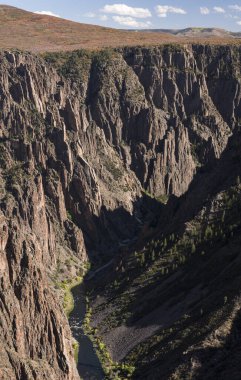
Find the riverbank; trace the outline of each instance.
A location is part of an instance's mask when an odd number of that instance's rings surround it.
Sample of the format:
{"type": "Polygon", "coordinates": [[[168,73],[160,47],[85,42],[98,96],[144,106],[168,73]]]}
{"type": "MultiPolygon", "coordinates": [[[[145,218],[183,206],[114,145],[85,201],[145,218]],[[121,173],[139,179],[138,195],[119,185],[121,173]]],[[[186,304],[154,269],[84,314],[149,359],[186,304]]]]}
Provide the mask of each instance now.
{"type": "MultiPolygon", "coordinates": [[[[69,315],[69,323],[71,328],[72,334],[75,340],[78,344],[78,349],[75,350],[75,356],[77,360],[77,368],[80,376],[82,380],[87,380],[91,379],[100,380],[105,380],[105,375],[101,363],[94,347],[93,343],[83,327],[87,309],[86,303],[85,286],[83,280],[76,286],[71,288],[70,290],[74,304],[74,306],[71,311],[69,315]]],[[[70,308],[71,303],[69,303],[70,308]]]]}
{"type": "Polygon", "coordinates": [[[83,281],[83,276],[79,276],[71,280],[65,280],[60,284],[60,288],[64,290],[63,307],[66,314],[69,319],[69,317],[74,308],[74,298],[72,293],[72,289],[80,285],[83,281]]]}
{"type": "MultiPolygon", "coordinates": [[[[83,281],[83,276],[78,276],[70,280],[65,280],[58,284],[58,286],[63,292],[63,305],[64,311],[68,319],[70,315],[74,308],[74,298],[72,293],[72,289],[80,285],[83,281]]],[[[73,339],[72,347],[73,347],[74,352],[74,356],[76,364],[78,363],[79,344],[77,340],[73,339]]]]}
{"type": "MultiPolygon", "coordinates": [[[[62,287],[65,291],[64,302],[64,308],[69,319],[69,323],[76,343],[74,348],[78,371],[82,380],[87,380],[92,379],[96,380],[113,379],[119,380],[131,378],[135,368],[125,363],[118,363],[113,361],[106,346],[99,335],[97,330],[91,326],[91,310],[85,288],[85,283],[82,276],[71,281],[66,281],[62,283],[62,287]]],[[[109,266],[113,264],[113,258],[110,262],[90,273],[87,277],[87,281],[97,276],[101,276],[109,266]]]]}
{"type": "Polygon", "coordinates": [[[130,379],[135,369],[136,368],[125,363],[119,363],[113,361],[107,348],[100,335],[97,329],[91,326],[91,317],[92,311],[90,307],[88,302],[86,302],[86,307],[87,309],[85,314],[85,318],[83,324],[83,328],[85,333],[89,338],[92,342],[96,350],[96,353],[102,366],[104,372],[106,376],[106,378],[116,380],[130,379]]]}

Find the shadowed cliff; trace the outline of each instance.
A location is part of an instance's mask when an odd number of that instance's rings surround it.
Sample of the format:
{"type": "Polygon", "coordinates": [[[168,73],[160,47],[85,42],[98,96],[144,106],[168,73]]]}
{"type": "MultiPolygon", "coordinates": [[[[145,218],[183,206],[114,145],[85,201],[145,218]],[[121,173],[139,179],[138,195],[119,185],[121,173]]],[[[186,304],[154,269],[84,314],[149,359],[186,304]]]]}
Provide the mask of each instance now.
{"type": "MultiPolygon", "coordinates": [[[[124,360],[137,368],[133,376],[167,377],[190,370],[180,353],[183,348],[193,350],[193,345],[204,344],[197,336],[191,342],[179,335],[185,321],[189,330],[197,312],[183,302],[183,290],[190,300],[197,303],[198,315],[205,315],[210,303],[202,305],[200,298],[206,295],[199,277],[200,270],[210,271],[220,256],[234,261],[239,269],[239,259],[234,248],[229,255],[229,244],[236,244],[239,230],[239,200],[240,196],[239,177],[239,127],[241,115],[240,98],[240,46],[206,46],[196,45],[183,47],[168,45],[154,48],[127,48],[97,52],[76,51],[71,53],[46,54],[42,57],[20,52],[1,52],[0,59],[0,201],[1,208],[0,229],[0,336],[3,343],[0,352],[2,366],[0,374],[2,379],[77,379],[72,338],[63,308],[65,282],[82,275],[89,257],[98,266],[114,258],[111,270],[108,274],[109,284],[98,285],[98,275],[93,296],[93,325],[97,327],[114,360],[124,360]],[[170,324],[180,323],[179,327],[168,325],[168,329],[175,329],[177,343],[172,347],[173,330],[165,331],[163,339],[163,314],[170,324]],[[167,343],[170,347],[167,357],[162,352],[167,343]],[[100,295],[105,292],[103,302],[99,305],[98,286],[100,295]],[[174,363],[170,372],[162,363],[174,363]],[[210,260],[206,260],[210,243],[212,248],[210,260]],[[134,327],[135,335],[130,334],[130,327],[134,327]],[[179,285],[183,278],[184,291],[179,285]],[[181,359],[175,361],[176,351],[181,359]],[[198,258],[193,257],[194,252],[198,252],[198,258]],[[156,364],[151,367],[146,361],[156,364]]],[[[225,307],[220,311],[219,304],[214,305],[219,323],[226,323],[219,313],[234,313],[239,304],[237,294],[227,287],[218,299],[225,307]]],[[[225,281],[226,272],[219,281],[215,272],[213,289],[209,284],[212,278],[207,276],[206,289],[211,290],[210,304],[216,296],[220,281],[225,281]]],[[[216,323],[208,325],[211,332],[218,328],[216,323]]],[[[202,361],[198,355],[198,368],[202,368],[202,361]]],[[[221,271],[222,261],[215,268],[221,271]]],[[[236,271],[232,275],[236,282],[236,271]]],[[[202,336],[207,337],[206,329],[202,336]]]]}

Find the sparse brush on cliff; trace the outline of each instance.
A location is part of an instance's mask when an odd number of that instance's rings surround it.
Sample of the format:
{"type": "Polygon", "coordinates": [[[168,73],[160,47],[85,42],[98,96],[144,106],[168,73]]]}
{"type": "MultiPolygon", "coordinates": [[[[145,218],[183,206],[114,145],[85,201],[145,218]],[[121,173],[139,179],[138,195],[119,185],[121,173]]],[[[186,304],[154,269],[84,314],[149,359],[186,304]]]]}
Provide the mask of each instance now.
{"type": "Polygon", "coordinates": [[[0,53],[0,166],[0,278],[0,335],[1,339],[0,358],[5,380],[12,378],[31,380],[49,378],[60,380],[77,380],[73,341],[64,308],[68,314],[74,305],[69,291],[93,262],[87,281],[90,300],[85,325],[95,344],[110,379],[115,378],[146,379],[203,378],[217,378],[221,367],[226,379],[233,377],[222,366],[224,357],[228,368],[234,368],[234,380],[240,372],[238,344],[240,315],[240,223],[241,198],[240,179],[241,138],[239,124],[240,114],[240,77],[238,69],[241,53],[241,47],[203,45],[124,48],[93,52],[79,51],[49,54],[39,57],[26,53],[8,51],[0,53]]]}

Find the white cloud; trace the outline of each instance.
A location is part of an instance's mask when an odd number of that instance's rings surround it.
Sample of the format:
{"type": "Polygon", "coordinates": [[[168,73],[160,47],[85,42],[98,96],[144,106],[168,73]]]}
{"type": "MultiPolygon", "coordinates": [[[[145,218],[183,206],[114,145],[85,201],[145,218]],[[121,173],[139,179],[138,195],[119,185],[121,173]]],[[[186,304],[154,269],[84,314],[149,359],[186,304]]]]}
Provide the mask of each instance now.
{"type": "Polygon", "coordinates": [[[238,19],[240,18],[236,15],[228,14],[226,16],[233,19],[238,19]]]}
{"type": "Polygon", "coordinates": [[[50,11],[36,11],[33,13],[41,15],[46,15],[56,17],[60,17],[60,16],[50,11]]]}
{"type": "Polygon", "coordinates": [[[101,21],[107,21],[109,19],[107,15],[100,15],[99,18],[101,21]]]}
{"type": "Polygon", "coordinates": [[[114,14],[118,15],[123,16],[138,18],[147,18],[152,16],[150,10],[146,8],[137,8],[131,7],[125,4],[115,4],[111,5],[105,5],[101,10],[101,12],[109,14],[114,14]]]}
{"type": "Polygon", "coordinates": [[[210,14],[210,9],[206,7],[200,7],[200,12],[202,15],[206,15],[210,14]]]}
{"type": "Polygon", "coordinates": [[[119,24],[123,26],[138,28],[147,28],[151,26],[151,22],[149,21],[144,22],[140,21],[137,20],[132,17],[120,16],[113,16],[112,19],[119,24]]]}
{"type": "Polygon", "coordinates": [[[170,13],[181,14],[185,14],[187,13],[184,9],[166,5],[158,5],[156,8],[156,10],[158,17],[167,17],[167,14],[170,13]]]}
{"type": "Polygon", "coordinates": [[[241,25],[241,20],[236,23],[239,25],[241,25]]]}
{"type": "Polygon", "coordinates": [[[225,13],[225,11],[222,7],[218,7],[217,6],[213,7],[213,10],[217,13],[223,13],[221,14],[225,13]]]}
{"type": "Polygon", "coordinates": [[[88,12],[84,14],[84,17],[91,18],[95,18],[96,16],[96,14],[92,12],[88,12]]]}
{"type": "Polygon", "coordinates": [[[241,6],[237,5],[230,5],[229,8],[235,11],[240,11],[241,13],[241,6]]]}

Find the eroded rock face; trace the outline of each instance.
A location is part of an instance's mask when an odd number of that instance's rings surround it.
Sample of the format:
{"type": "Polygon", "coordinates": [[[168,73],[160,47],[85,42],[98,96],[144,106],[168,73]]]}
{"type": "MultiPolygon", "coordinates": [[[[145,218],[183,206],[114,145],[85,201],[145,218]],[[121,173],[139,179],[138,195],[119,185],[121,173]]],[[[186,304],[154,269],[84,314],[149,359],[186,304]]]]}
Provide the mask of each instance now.
{"type": "Polygon", "coordinates": [[[0,221],[0,241],[1,245],[0,254],[0,335],[1,339],[0,358],[1,362],[0,375],[1,379],[68,379],[78,379],[73,356],[72,341],[67,321],[53,291],[49,286],[45,264],[50,265],[51,259],[48,246],[50,242],[47,219],[43,211],[44,203],[38,187],[39,182],[29,184],[32,188],[31,194],[27,194],[25,199],[29,209],[23,203],[19,203],[12,196],[5,212],[5,217],[1,212],[0,221]],[[31,209],[36,211],[36,220],[33,215],[33,224],[31,225],[21,217],[21,212],[26,213],[31,209]]]}
{"type": "Polygon", "coordinates": [[[8,229],[6,221],[2,213],[0,215],[0,250],[3,251],[4,251],[7,243],[8,237],[8,229]]]}
{"type": "Polygon", "coordinates": [[[92,117],[99,126],[103,129],[108,140],[120,149],[127,164],[135,173],[143,186],[157,196],[164,194],[174,194],[179,196],[187,190],[196,172],[197,166],[205,164],[220,156],[225,148],[233,126],[239,117],[240,92],[239,73],[240,52],[238,47],[202,47],[198,46],[176,48],[168,47],[148,49],[139,48],[133,49],[126,49],[114,55],[104,67],[94,66],[89,82],[89,92],[88,103],[92,117]],[[228,94],[228,108],[220,98],[219,93],[228,94]],[[230,72],[232,77],[231,81],[227,80],[230,72]],[[225,55],[230,58],[225,61],[225,55]]]}
{"type": "Polygon", "coordinates": [[[114,52],[107,58],[101,60],[91,59],[87,62],[85,69],[77,78],[71,80],[61,77],[54,68],[43,60],[30,54],[6,52],[0,54],[0,202],[1,206],[0,223],[0,336],[3,343],[0,349],[0,377],[4,379],[77,379],[69,328],[59,300],[51,286],[49,280],[57,270],[59,261],[72,255],[79,263],[87,261],[86,249],[98,254],[113,247],[119,240],[133,237],[137,229],[136,215],[141,212],[141,191],[143,187],[156,196],[167,194],[181,195],[187,190],[195,175],[197,167],[220,157],[225,148],[233,126],[240,116],[240,87],[238,77],[240,73],[237,63],[241,61],[239,48],[227,47],[217,48],[195,46],[179,48],[166,47],[151,49],[125,49],[114,52]],[[221,91],[227,93],[227,104],[217,94],[221,91]],[[233,80],[226,80],[231,71],[233,80]],[[224,57],[230,57],[227,64],[224,57]]]}
{"type": "Polygon", "coordinates": [[[132,220],[134,205],[141,193],[141,185],[135,176],[125,167],[116,151],[107,141],[102,130],[94,124],[86,126],[86,112],[80,108],[81,93],[67,82],[62,82],[56,72],[39,59],[30,55],[6,53],[1,55],[0,81],[1,85],[0,100],[1,105],[0,178],[1,182],[0,195],[1,208],[0,225],[0,333],[2,344],[0,354],[1,362],[0,379],[77,379],[78,376],[73,356],[72,339],[67,320],[62,309],[61,301],[52,286],[57,281],[59,268],[65,265],[70,276],[74,277],[81,274],[77,270],[80,264],[87,260],[86,245],[94,250],[106,247],[116,239],[132,234],[136,227],[132,220]],[[127,223],[119,235],[124,217],[127,223]]]}

